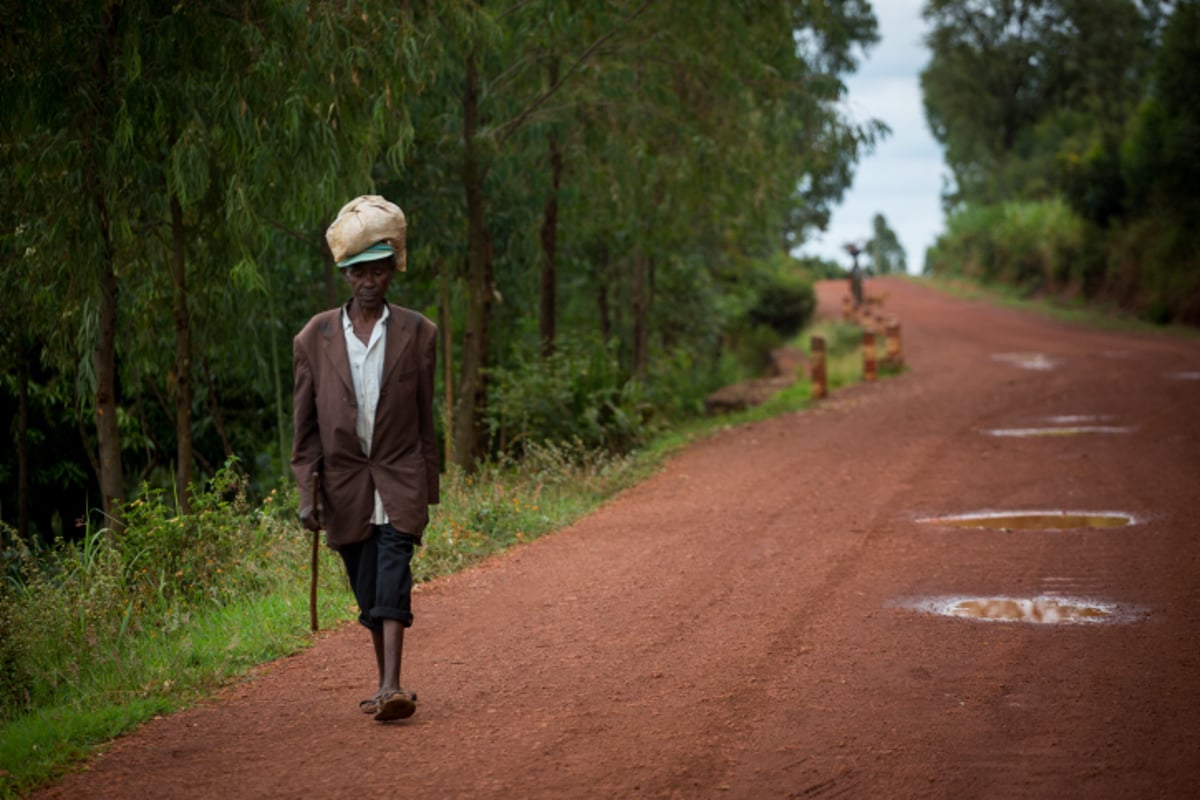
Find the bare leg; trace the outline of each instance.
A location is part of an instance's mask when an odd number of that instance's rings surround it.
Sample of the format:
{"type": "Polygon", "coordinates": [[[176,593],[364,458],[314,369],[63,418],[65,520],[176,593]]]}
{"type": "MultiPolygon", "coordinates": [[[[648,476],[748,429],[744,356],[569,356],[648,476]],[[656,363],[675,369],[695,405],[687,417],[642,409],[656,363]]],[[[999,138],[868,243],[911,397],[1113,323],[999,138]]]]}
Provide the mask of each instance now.
{"type": "Polygon", "coordinates": [[[372,630],[371,634],[374,651],[377,664],[378,676],[378,687],[381,692],[385,684],[385,635],[382,630],[378,631],[372,630]]]}
{"type": "Polygon", "coordinates": [[[400,689],[400,676],[404,634],[404,627],[398,620],[384,620],[382,636],[382,656],[379,660],[380,674],[380,692],[400,689]]]}
{"type": "Polygon", "coordinates": [[[373,698],[361,701],[359,705],[360,710],[373,715],[378,712],[380,704],[380,697],[384,694],[385,672],[385,637],[383,631],[371,630],[371,637],[377,665],[378,675],[378,688],[373,698]]]}
{"type": "Polygon", "coordinates": [[[375,716],[375,720],[384,721],[407,718],[415,712],[416,693],[400,690],[400,669],[403,649],[404,627],[398,620],[384,620],[382,632],[374,640],[377,644],[376,652],[379,657],[381,683],[379,693],[381,705],[375,716]]]}

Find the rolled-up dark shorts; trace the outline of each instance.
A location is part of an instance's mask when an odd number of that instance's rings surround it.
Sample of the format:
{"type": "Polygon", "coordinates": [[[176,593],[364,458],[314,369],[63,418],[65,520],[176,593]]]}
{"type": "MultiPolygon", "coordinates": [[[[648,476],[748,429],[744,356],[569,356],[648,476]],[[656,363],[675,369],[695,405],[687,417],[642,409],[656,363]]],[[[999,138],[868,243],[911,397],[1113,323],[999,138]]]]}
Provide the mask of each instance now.
{"type": "Polygon", "coordinates": [[[404,627],[411,627],[414,618],[411,609],[411,595],[413,584],[411,561],[417,541],[416,537],[398,530],[388,523],[373,526],[373,534],[369,539],[339,548],[360,612],[359,622],[373,631],[381,631],[385,619],[400,621],[404,627]]]}

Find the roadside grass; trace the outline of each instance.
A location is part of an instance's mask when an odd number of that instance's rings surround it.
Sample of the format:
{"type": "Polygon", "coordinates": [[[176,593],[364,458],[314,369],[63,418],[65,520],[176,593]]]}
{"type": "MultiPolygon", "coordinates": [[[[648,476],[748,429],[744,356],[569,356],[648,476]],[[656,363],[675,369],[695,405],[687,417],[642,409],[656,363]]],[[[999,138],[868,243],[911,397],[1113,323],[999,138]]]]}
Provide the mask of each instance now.
{"type": "MultiPolygon", "coordinates": [[[[296,491],[271,493],[258,507],[246,502],[244,480],[231,464],[197,495],[193,516],[179,517],[172,503],[151,495],[131,504],[128,528],[120,538],[89,530],[83,541],[36,554],[12,545],[4,553],[5,580],[0,606],[0,798],[18,797],[56,778],[118,736],[154,717],[185,708],[251,673],[256,666],[312,646],[308,609],[312,537],[295,522],[296,491]]],[[[451,467],[443,477],[441,498],[413,564],[417,581],[426,581],[466,568],[510,547],[564,527],[658,470],[672,452],[722,429],[810,407],[813,403],[807,375],[761,406],[723,417],[696,419],[674,426],[631,454],[616,455],[586,450],[580,443],[530,446],[519,463],[488,463],[471,476],[451,467]]],[[[829,390],[861,380],[861,330],[839,322],[820,322],[792,342],[806,350],[813,334],[825,336],[829,390]]],[[[319,565],[319,618],[324,630],[350,623],[357,615],[337,555],[322,546],[319,565]]]]}
{"type": "MultiPolygon", "coordinates": [[[[0,763],[3,767],[3,796],[19,796],[63,772],[71,763],[91,755],[92,751],[153,717],[185,708],[250,671],[255,666],[293,653],[310,643],[306,624],[298,625],[297,620],[307,620],[307,592],[290,591],[198,613],[183,627],[166,636],[139,638],[111,656],[79,657],[79,676],[72,687],[66,687],[45,705],[6,724],[0,737],[0,763]]],[[[326,619],[342,621],[348,617],[349,593],[334,590],[322,594],[320,611],[326,619]]]]}
{"type": "Polygon", "coordinates": [[[1004,284],[982,282],[959,276],[951,277],[907,276],[906,279],[961,299],[986,302],[1002,307],[1035,312],[1057,320],[1110,331],[1165,334],[1189,338],[1200,337],[1200,328],[1178,324],[1163,325],[1144,320],[1114,306],[1099,304],[1080,298],[1065,298],[1031,295],[1028,290],[1004,284]]]}
{"type": "MultiPolygon", "coordinates": [[[[683,446],[720,430],[810,408],[814,403],[811,383],[807,375],[800,375],[794,383],[776,394],[761,405],[718,417],[700,417],[680,423],[657,437],[644,448],[643,454],[658,463],[683,446]]],[[[863,380],[862,347],[862,329],[856,325],[832,320],[820,320],[792,340],[791,345],[802,350],[811,358],[811,338],[819,335],[825,340],[827,391],[831,393],[837,389],[863,380]]],[[[882,336],[876,336],[876,359],[880,379],[902,374],[904,367],[882,366],[887,344],[882,336]]]]}

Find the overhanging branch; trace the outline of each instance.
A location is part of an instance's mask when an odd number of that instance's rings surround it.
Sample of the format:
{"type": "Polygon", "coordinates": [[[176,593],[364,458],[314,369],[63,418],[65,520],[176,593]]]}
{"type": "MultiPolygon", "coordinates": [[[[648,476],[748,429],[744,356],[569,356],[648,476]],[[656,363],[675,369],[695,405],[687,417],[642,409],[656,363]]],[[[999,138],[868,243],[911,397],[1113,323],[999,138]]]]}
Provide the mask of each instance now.
{"type": "Polygon", "coordinates": [[[580,55],[565,71],[560,79],[534,100],[524,109],[501,127],[498,139],[504,140],[517,131],[535,111],[539,108],[563,86],[575,71],[591,58],[600,48],[623,28],[629,25],[647,10],[654,0],[646,0],[625,19],[622,24],[597,39],[583,51],[580,55]]]}

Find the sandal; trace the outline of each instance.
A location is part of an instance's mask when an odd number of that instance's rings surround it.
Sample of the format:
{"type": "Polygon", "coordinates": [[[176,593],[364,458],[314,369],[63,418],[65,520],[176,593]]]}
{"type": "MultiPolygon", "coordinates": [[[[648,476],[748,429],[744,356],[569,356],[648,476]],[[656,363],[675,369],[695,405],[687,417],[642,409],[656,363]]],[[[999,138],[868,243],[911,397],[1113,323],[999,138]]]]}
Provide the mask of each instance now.
{"type": "Polygon", "coordinates": [[[363,714],[373,715],[378,713],[381,705],[379,695],[374,696],[374,697],[360,701],[359,705],[359,709],[363,714]]]}
{"type": "Polygon", "coordinates": [[[377,721],[384,722],[409,718],[415,713],[417,696],[414,692],[401,689],[390,691],[375,698],[378,706],[373,718],[377,721]]]}

